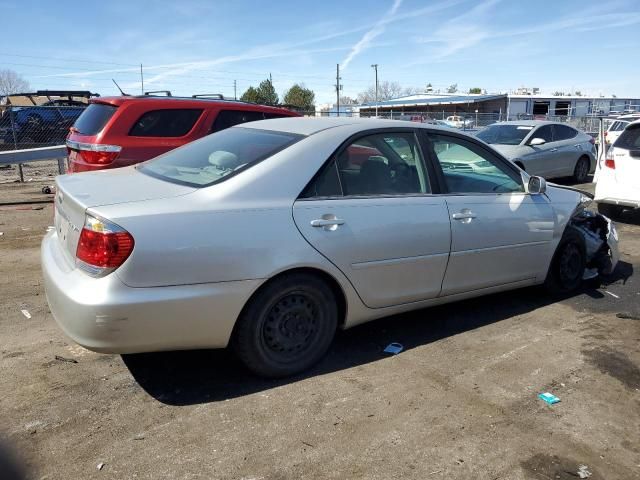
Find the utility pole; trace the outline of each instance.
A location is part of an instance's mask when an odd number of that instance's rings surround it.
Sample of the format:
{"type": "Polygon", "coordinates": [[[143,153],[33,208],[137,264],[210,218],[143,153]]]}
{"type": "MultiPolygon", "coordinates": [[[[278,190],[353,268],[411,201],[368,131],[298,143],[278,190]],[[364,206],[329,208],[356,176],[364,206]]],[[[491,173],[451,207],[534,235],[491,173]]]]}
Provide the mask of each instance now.
{"type": "Polygon", "coordinates": [[[337,108],[337,116],[341,115],[340,114],[340,92],[342,89],[342,85],[340,85],[340,82],[341,78],[339,72],[339,64],[337,64],[336,69],[336,82],[335,86],[336,88],[337,104],[336,102],[337,108]]]}
{"type": "Polygon", "coordinates": [[[235,79],[234,82],[234,99],[237,100],[237,83],[235,79]]]}
{"type": "Polygon", "coordinates": [[[143,67],[141,62],[140,67],[141,87],[141,94],[144,95],[144,84],[143,71],[143,67]]]}
{"type": "Polygon", "coordinates": [[[376,118],[378,115],[378,64],[372,64],[371,67],[374,68],[375,72],[375,100],[376,104],[375,108],[375,112],[376,118]]]}

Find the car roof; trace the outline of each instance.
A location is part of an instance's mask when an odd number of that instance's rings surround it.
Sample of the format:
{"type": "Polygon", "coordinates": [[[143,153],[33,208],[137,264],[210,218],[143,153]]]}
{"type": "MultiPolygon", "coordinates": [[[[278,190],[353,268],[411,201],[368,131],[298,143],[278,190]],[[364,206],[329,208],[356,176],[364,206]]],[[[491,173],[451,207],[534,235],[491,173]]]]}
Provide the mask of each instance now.
{"type": "Polygon", "coordinates": [[[543,120],[517,120],[513,121],[507,121],[497,122],[493,125],[515,125],[530,126],[553,125],[553,124],[558,125],[566,125],[566,123],[543,120]]]}
{"type": "Polygon", "coordinates": [[[276,119],[254,121],[249,124],[243,124],[237,125],[231,128],[248,128],[290,133],[308,136],[328,129],[348,126],[355,132],[378,128],[429,128],[446,132],[451,130],[431,124],[425,124],[401,120],[374,119],[349,117],[289,117],[276,119]]]}
{"type": "Polygon", "coordinates": [[[102,97],[91,99],[89,103],[108,104],[118,106],[128,103],[135,102],[143,102],[156,103],[159,105],[179,105],[185,108],[202,108],[203,104],[224,105],[229,105],[243,107],[256,108],[266,112],[268,110],[281,112],[283,111],[296,113],[291,110],[282,107],[270,106],[230,99],[182,97],[147,95],[128,96],[122,96],[102,97]]]}

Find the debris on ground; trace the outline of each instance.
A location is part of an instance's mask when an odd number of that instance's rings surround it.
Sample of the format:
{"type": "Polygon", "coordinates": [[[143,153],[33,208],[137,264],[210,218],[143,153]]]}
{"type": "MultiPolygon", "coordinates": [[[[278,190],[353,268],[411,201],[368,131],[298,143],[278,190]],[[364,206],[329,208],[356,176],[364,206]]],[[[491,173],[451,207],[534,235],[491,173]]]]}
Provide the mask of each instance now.
{"type": "Polygon", "coordinates": [[[55,186],[44,186],[41,191],[42,191],[43,194],[52,194],[54,191],[55,186]]]}
{"type": "Polygon", "coordinates": [[[394,355],[395,355],[401,352],[404,348],[400,343],[392,342],[394,343],[390,343],[384,350],[384,353],[388,353],[394,355]]]}
{"type": "Polygon", "coordinates": [[[640,315],[633,314],[625,312],[621,312],[616,314],[616,317],[622,319],[640,320],[640,315]]]}
{"type": "Polygon", "coordinates": [[[32,317],[29,311],[25,309],[22,309],[21,312],[27,319],[31,319],[32,317]]]}
{"type": "Polygon", "coordinates": [[[617,299],[621,298],[619,296],[613,293],[608,291],[609,290],[605,290],[605,294],[606,293],[615,298],[617,299]]]}
{"type": "Polygon", "coordinates": [[[32,207],[32,210],[43,210],[44,208],[44,206],[36,206],[32,207]]]}
{"type": "Polygon", "coordinates": [[[97,470],[102,470],[105,464],[106,463],[102,463],[102,462],[97,465],[97,470]]]}
{"type": "Polygon", "coordinates": [[[0,236],[3,236],[4,234],[4,232],[0,232],[0,236]]]}
{"type": "Polygon", "coordinates": [[[145,439],[145,435],[143,434],[139,434],[135,436],[134,435],[133,440],[143,440],[145,439]]]}
{"type": "Polygon", "coordinates": [[[578,471],[577,474],[579,478],[583,479],[591,477],[592,473],[588,470],[588,466],[584,465],[579,465],[578,471]]]}
{"type": "Polygon", "coordinates": [[[77,360],[70,358],[63,357],[58,355],[55,355],[55,360],[56,360],[69,363],[76,363],[77,365],[78,361],[77,360]]]}
{"type": "Polygon", "coordinates": [[[554,395],[548,392],[546,392],[538,395],[538,397],[547,403],[551,405],[560,402],[560,399],[554,395]]]}

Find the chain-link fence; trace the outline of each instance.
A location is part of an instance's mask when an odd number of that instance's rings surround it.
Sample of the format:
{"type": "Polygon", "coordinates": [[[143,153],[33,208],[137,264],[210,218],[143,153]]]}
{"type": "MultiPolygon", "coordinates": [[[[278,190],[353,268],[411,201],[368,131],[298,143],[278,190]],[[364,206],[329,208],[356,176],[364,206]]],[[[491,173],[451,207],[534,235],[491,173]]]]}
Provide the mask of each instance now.
{"type": "Polygon", "coordinates": [[[70,128],[86,107],[82,106],[35,106],[0,106],[0,150],[15,150],[63,144],[70,128]]]}
{"type": "MultiPolygon", "coordinates": [[[[466,131],[475,131],[499,121],[530,120],[545,120],[565,123],[593,136],[597,136],[599,128],[599,118],[595,116],[585,116],[581,117],[571,116],[535,115],[525,114],[511,115],[507,118],[505,113],[473,113],[449,111],[397,111],[381,110],[377,112],[369,110],[340,112],[340,117],[377,118],[418,122],[450,127],[466,131]]],[[[333,117],[337,116],[335,111],[323,111],[316,115],[333,117]]]]}

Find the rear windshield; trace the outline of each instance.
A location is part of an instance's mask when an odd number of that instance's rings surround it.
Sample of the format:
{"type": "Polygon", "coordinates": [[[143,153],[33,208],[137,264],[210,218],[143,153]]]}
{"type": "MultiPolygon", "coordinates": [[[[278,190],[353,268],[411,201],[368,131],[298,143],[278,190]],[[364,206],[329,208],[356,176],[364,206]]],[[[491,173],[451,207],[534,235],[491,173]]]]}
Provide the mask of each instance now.
{"type": "Polygon", "coordinates": [[[618,148],[631,149],[640,149],[640,124],[627,128],[614,143],[614,147],[618,148]]]}
{"type": "Polygon", "coordinates": [[[89,105],[78,118],[74,124],[74,128],[80,133],[86,135],[96,135],[103,129],[105,125],[115,112],[117,107],[110,105],[94,103],[89,105]]]}
{"type": "Polygon", "coordinates": [[[530,125],[491,125],[476,134],[476,137],[489,144],[519,145],[522,141],[530,132],[534,127],[530,125]]]}
{"type": "Polygon", "coordinates": [[[205,187],[223,180],[227,177],[244,170],[286,148],[302,138],[303,136],[287,133],[236,127],[220,131],[160,156],[150,161],[140,164],[137,168],[141,171],[152,176],[171,182],[196,187],[205,187]]]}

